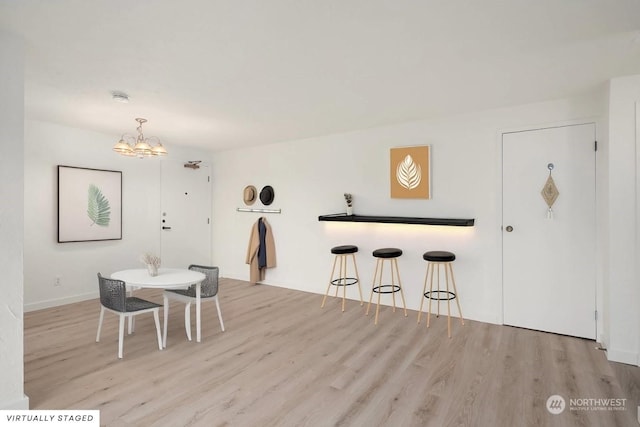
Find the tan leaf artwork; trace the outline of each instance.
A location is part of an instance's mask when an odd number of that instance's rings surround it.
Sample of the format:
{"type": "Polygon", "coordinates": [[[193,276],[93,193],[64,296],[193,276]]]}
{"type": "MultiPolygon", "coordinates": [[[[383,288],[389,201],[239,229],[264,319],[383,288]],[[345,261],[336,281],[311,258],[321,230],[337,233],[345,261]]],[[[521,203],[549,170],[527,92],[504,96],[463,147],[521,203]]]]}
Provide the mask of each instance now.
{"type": "Polygon", "coordinates": [[[390,180],[390,193],[392,198],[400,198],[427,199],[431,198],[430,155],[430,146],[409,146],[405,147],[390,148],[390,166],[389,170],[390,180]]]}
{"type": "Polygon", "coordinates": [[[402,162],[399,163],[396,170],[396,178],[399,184],[403,187],[410,190],[414,189],[418,187],[421,181],[421,169],[420,165],[416,164],[411,156],[412,155],[407,155],[402,162]]]}

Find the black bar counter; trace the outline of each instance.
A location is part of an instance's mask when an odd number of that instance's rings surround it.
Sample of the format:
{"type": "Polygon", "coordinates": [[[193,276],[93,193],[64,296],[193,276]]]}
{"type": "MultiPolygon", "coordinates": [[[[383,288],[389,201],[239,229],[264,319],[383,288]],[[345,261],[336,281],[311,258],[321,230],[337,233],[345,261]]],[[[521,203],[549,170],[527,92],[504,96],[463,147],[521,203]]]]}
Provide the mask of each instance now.
{"type": "Polygon", "coordinates": [[[387,223],[396,224],[414,224],[427,225],[450,226],[461,226],[465,227],[474,226],[475,219],[436,218],[410,217],[388,216],[351,215],[342,213],[340,214],[336,214],[322,215],[318,217],[318,221],[349,222],[387,223]]]}

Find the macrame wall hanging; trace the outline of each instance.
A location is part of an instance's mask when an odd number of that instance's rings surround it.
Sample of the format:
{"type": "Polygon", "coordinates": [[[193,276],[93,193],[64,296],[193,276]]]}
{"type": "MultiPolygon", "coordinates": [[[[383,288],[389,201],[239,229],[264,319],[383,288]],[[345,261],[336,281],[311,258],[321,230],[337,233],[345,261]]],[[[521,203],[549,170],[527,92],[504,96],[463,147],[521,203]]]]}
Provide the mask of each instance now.
{"type": "Polygon", "coordinates": [[[560,194],[556,186],[552,176],[552,171],[554,167],[553,163],[548,163],[547,167],[549,171],[549,175],[547,179],[541,192],[543,198],[548,206],[547,219],[553,219],[553,215],[552,206],[560,194]]]}

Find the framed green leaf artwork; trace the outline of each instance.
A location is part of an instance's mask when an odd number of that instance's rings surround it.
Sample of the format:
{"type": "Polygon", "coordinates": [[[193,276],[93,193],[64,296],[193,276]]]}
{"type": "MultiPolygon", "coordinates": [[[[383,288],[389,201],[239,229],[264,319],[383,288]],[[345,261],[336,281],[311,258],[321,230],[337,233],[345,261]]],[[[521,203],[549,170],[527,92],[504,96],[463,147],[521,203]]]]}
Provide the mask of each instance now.
{"type": "Polygon", "coordinates": [[[58,165],[57,169],[58,181],[58,243],[110,240],[122,240],[122,172],[58,165]]]}

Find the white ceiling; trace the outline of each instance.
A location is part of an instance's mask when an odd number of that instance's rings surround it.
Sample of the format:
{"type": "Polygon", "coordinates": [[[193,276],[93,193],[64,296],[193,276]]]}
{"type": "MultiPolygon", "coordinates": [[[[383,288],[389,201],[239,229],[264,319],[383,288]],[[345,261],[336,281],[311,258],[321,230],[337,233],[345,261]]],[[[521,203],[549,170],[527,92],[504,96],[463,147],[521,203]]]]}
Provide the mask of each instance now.
{"type": "Polygon", "coordinates": [[[583,93],[604,84],[611,77],[640,73],[640,0],[182,0],[133,1],[129,0],[0,0],[0,31],[21,35],[25,41],[25,101],[26,117],[114,134],[114,143],[123,132],[135,133],[135,117],[146,117],[145,134],[159,136],[170,150],[171,143],[198,146],[217,150],[311,137],[449,114],[559,98],[583,93]],[[132,97],[129,105],[112,101],[110,91],[124,91],[132,97]]]}

